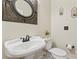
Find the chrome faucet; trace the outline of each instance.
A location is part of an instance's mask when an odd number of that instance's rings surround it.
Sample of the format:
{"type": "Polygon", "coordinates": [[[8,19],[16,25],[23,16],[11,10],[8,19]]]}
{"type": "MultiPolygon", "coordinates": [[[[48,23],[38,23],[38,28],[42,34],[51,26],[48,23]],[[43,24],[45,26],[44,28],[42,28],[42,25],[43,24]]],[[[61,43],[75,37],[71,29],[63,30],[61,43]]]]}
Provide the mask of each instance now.
{"type": "Polygon", "coordinates": [[[26,35],[26,38],[19,38],[22,39],[22,42],[26,42],[30,40],[30,36],[28,35],[26,35]]]}

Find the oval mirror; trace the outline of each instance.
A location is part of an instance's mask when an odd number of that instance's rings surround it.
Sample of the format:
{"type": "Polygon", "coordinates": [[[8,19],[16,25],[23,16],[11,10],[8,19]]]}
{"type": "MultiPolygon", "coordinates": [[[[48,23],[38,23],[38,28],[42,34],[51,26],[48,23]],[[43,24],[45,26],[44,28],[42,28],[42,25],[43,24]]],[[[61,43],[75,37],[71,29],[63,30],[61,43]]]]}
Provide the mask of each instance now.
{"type": "Polygon", "coordinates": [[[16,0],[14,4],[15,6],[16,11],[22,16],[26,17],[30,17],[32,15],[33,11],[33,9],[29,2],[24,0],[16,0]]]}

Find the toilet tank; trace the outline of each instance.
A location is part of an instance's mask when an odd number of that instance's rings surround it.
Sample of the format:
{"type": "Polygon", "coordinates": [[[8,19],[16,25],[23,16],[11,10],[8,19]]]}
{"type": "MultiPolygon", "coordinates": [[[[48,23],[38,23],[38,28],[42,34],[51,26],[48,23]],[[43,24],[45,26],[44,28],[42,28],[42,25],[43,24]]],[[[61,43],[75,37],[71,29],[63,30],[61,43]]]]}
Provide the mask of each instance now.
{"type": "Polygon", "coordinates": [[[53,42],[51,38],[44,38],[45,42],[46,42],[46,46],[45,49],[48,50],[52,48],[53,44],[53,42]]]}

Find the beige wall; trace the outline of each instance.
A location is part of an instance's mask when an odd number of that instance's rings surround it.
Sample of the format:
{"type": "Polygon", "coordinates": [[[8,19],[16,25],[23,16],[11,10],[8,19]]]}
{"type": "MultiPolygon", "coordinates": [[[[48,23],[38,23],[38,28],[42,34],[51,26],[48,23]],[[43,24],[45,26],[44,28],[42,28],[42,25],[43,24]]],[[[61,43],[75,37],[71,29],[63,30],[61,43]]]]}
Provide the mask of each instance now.
{"type": "MultiPolygon", "coordinates": [[[[3,45],[5,41],[8,40],[15,39],[19,37],[24,36],[27,34],[32,35],[38,35],[43,36],[43,34],[46,30],[50,31],[50,0],[40,0],[38,7],[38,25],[29,24],[21,23],[8,22],[4,21],[2,23],[2,36],[3,40],[2,38],[3,43],[3,45]]],[[[4,52],[4,46],[3,49],[3,59],[7,59],[7,57],[5,57],[4,52]]]]}
{"type": "Polygon", "coordinates": [[[51,29],[51,34],[53,38],[53,40],[56,44],[58,47],[65,48],[66,46],[64,45],[68,44],[75,45],[76,47],[77,39],[76,35],[77,37],[77,31],[76,33],[77,29],[77,19],[76,18],[72,18],[71,15],[71,9],[72,7],[76,7],[77,1],[75,0],[52,0],[51,5],[52,5],[51,8],[52,6],[51,11],[52,9],[51,16],[51,26],[52,24],[51,29]],[[63,16],[60,16],[59,13],[59,8],[64,8],[64,12],[63,16]],[[69,30],[68,31],[64,31],[64,27],[65,25],[69,26],[69,30]]]}

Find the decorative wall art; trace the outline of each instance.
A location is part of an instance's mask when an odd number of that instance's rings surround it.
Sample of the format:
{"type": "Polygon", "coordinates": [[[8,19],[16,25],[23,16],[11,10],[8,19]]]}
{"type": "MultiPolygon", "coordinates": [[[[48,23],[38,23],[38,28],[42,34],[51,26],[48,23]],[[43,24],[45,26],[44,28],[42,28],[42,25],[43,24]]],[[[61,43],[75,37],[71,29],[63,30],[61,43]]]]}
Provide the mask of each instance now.
{"type": "Polygon", "coordinates": [[[37,16],[38,12],[37,14],[37,8],[38,4],[37,0],[2,0],[2,9],[3,9],[2,13],[3,15],[2,20],[5,21],[15,22],[26,23],[33,24],[37,24],[37,16]]]}
{"type": "Polygon", "coordinates": [[[59,11],[59,15],[63,15],[64,11],[64,8],[60,8],[59,11]]]}
{"type": "Polygon", "coordinates": [[[71,16],[74,18],[78,17],[77,16],[77,8],[75,7],[74,6],[71,10],[71,16]]]}

